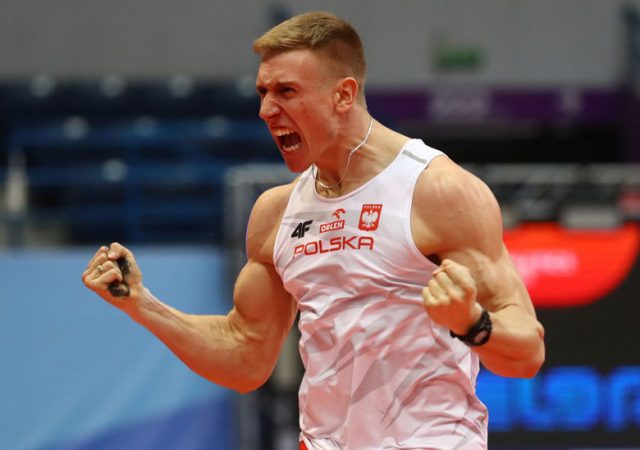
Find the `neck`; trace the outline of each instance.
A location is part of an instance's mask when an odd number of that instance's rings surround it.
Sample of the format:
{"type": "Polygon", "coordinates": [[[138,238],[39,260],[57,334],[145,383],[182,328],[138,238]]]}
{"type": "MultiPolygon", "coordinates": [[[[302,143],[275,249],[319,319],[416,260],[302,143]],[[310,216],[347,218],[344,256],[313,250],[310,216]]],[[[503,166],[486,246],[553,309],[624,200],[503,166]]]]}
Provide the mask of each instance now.
{"type": "Polygon", "coordinates": [[[338,171],[337,181],[330,183],[322,180],[323,176],[319,172],[317,166],[315,167],[314,176],[316,183],[316,187],[326,195],[335,195],[339,194],[342,186],[342,182],[348,171],[352,156],[362,148],[367,143],[373,127],[373,117],[370,117],[368,128],[364,137],[359,143],[349,150],[342,172],[338,171]]]}

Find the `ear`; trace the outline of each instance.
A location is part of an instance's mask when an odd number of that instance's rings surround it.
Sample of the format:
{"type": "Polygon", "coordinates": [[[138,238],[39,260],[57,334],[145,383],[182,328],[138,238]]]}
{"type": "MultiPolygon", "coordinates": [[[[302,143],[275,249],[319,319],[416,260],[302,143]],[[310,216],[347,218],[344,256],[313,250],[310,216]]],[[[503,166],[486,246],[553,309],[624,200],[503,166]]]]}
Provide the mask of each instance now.
{"type": "Polygon", "coordinates": [[[334,106],[338,112],[345,112],[351,108],[356,101],[359,88],[358,84],[355,78],[351,77],[347,77],[339,80],[336,84],[334,95],[334,106]]]}

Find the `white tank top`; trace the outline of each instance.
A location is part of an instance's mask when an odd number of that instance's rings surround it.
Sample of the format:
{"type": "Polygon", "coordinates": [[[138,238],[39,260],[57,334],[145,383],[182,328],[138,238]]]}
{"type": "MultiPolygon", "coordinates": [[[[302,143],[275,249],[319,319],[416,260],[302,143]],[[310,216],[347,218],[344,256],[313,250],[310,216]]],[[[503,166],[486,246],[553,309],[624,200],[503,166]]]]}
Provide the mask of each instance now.
{"type": "Polygon", "coordinates": [[[423,307],[421,293],[436,266],[421,254],[414,243],[410,227],[413,193],[417,178],[434,157],[443,154],[418,140],[411,140],[401,150],[391,164],[371,180],[351,193],[338,198],[325,198],[317,194],[311,168],[304,172],[292,192],[275,242],[274,261],[285,287],[297,301],[300,313],[299,326],[301,336],[299,347],[305,370],[299,393],[301,438],[310,450],[450,449],[485,449],[487,440],[487,410],[474,393],[479,364],[478,357],[466,345],[450,337],[448,330],[432,322],[423,307]]]}

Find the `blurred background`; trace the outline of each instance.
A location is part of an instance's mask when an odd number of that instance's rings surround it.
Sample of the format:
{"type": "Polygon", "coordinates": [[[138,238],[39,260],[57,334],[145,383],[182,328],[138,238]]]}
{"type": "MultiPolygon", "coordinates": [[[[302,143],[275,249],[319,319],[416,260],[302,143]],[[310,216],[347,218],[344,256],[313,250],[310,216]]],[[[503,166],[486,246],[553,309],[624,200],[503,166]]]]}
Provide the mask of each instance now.
{"type": "Polygon", "coordinates": [[[135,250],[149,289],[166,302],[189,313],[225,313],[230,307],[231,285],[243,260],[245,223],[252,203],[263,189],[291,180],[258,114],[254,85],[258,59],[251,51],[252,40],[286,17],[309,10],[327,10],[350,20],[362,35],[368,58],[367,102],[373,115],[384,123],[445,152],[489,184],[502,205],[507,246],[530,291],[547,334],[547,361],[539,376],[530,380],[505,379],[482,371],[478,384],[479,396],[490,408],[490,449],[640,448],[640,356],[638,332],[640,285],[640,0],[536,0],[272,1],[134,0],[129,2],[1,0],[0,13],[0,450],[137,449],[293,450],[297,448],[297,387],[301,374],[294,329],[271,381],[256,393],[240,395],[206,382],[188,370],[154,337],[83,288],[80,275],[99,245],[117,240],[135,250]]]}

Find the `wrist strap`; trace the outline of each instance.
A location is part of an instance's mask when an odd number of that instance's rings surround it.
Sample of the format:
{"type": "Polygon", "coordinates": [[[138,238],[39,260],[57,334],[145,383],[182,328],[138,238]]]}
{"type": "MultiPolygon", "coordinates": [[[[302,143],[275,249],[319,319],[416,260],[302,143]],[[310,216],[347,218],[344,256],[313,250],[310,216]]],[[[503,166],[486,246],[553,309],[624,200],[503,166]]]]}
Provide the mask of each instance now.
{"type": "Polygon", "coordinates": [[[492,330],[492,322],[488,312],[483,306],[482,308],[482,313],[479,320],[471,328],[465,335],[458,335],[450,331],[450,336],[458,339],[470,346],[480,346],[489,341],[492,330]]]}

